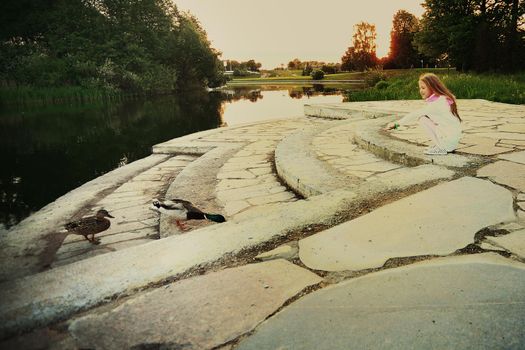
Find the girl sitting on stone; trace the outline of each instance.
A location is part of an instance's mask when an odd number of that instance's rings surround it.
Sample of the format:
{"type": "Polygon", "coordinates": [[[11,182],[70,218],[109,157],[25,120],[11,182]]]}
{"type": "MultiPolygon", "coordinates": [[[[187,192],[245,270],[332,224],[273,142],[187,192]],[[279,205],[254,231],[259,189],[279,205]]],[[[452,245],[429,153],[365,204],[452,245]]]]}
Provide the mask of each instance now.
{"type": "Polygon", "coordinates": [[[453,151],[457,148],[461,134],[461,119],[458,113],[455,97],[444,85],[435,74],[427,73],[420,76],[419,81],[419,91],[423,99],[427,102],[426,106],[416,111],[411,112],[398,121],[389,123],[386,127],[386,130],[396,129],[401,125],[409,124],[418,119],[421,126],[431,138],[432,144],[425,150],[424,154],[435,155],[445,155],[449,152],[453,151]]]}

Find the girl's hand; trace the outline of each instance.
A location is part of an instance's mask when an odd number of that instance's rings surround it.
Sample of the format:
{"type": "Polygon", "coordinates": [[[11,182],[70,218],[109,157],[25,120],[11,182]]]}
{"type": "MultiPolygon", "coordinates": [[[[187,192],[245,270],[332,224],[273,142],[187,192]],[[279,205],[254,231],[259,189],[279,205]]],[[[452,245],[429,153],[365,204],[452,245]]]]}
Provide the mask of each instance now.
{"type": "Polygon", "coordinates": [[[395,122],[391,122],[390,123],[389,122],[385,128],[383,129],[387,131],[389,130],[396,129],[399,125],[399,124],[395,122]]]}

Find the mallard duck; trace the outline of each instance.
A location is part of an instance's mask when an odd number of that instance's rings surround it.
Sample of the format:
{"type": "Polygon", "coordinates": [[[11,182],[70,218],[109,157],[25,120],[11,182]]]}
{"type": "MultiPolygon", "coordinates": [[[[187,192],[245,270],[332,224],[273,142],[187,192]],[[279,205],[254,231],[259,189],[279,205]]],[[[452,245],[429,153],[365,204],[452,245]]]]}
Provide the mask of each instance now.
{"type": "Polygon", "coordinates": [[[162,201],[155,199],[153,201],[151,209],[158,212],[166,214],[175,219],[177,226],[181,229],[185,228],[182,221],[193,220],[201,220],[205,219],[219,223],[226,222],[224,216],[217,214],[204,213],[190,202],[182,199],[175,199],[162,201]]]}
{"type": "Polygon", "coordinates": [[[93,216],[86,217],[73,222],[69,222],[65,224],[65,228],[68,232],[84,236],[90,243],[95,244],[99,244],[101,240],[95,239],[94,235],[106,230],[110,227],[111,223],[107,217],[114,218],[107,210],[101,209],[93,216]],[[91,235],[91,239],[87,237],[91,235]]]}

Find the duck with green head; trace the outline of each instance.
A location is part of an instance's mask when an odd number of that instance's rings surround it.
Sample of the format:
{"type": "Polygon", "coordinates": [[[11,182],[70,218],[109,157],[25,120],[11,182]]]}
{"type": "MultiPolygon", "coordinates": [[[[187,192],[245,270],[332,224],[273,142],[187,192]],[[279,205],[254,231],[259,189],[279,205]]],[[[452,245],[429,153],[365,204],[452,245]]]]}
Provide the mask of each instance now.
{"type": "Polygon", "coordinates": [[[108,218],[114,218],[108,211],[104,209],[99,209],[95,215],[87,217],[71,222],[65,223],[65,229],[70,233],[81,235],[85,237],[90,243],[95,244],[99,244],[101,240],[95,239],[94,235],[106,230],[110,227],[111,223],[108,218]]]}
{"type": "Polygon", "coordinates": [[[174,218],[178,227],[182,230],[185,228],[182,222],[189,220],[203,220],[205,219],[219,223],[225,222],[226,220],[223,215],[217,214],[206,213],[195,207],[191,202],[181,199],[175,199],[162,201],[154,199],[151,208],[154,211],[168,215],[169,217],[174,218]]]}

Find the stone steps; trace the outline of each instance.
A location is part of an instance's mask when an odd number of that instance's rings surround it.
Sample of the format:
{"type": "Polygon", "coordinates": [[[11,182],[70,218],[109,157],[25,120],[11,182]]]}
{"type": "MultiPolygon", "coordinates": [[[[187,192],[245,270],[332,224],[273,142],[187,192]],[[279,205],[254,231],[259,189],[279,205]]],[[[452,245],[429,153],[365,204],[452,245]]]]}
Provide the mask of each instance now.
{"type": "MultiPolygon", "coordinates": [[[[364,200],[371,198],[382,192],[403,190],[415,185],[447,179],[454,176],[455,172],[445,167],[427,162],[420,162],[413,164],[394,163],[360,147],[364,142],[354,143],[364,125],[370,129],[370,120],[356,118],[356,120],[335,122],[301,130],[283,139],[277,146],[275,153],[275,162],[278,175],[292,189],[306,198],[339,189],[344,189],[355,192],[364,200]],[[406,165],[419,165],[407,169],[406,165]]],[[[377,120],[372,125],[377,128],[377,120]]],[[[417,152],[421,152],[420,146],[417,152]]]]}
{"type": "Polygon", "coordinates": [[[174,156],[135,176],[99,201],[92,205],[93,209],[88,215],[93,215],[98,209],[103,208],[109,211],[113,218],[109,229],[95,236],[101,241],[99,245],[93,245],[82,236],[70,234],[66,237],[57,251],[53,262],[50,266],[55,267],[105,253],[109,253],[136,245],[147,243],[152,239],[159,239],[158,220],[158,214],[150,210],[152,199],[164,195],[168,187],[182,170],[196,159],[192,156],[174,156]]]}

